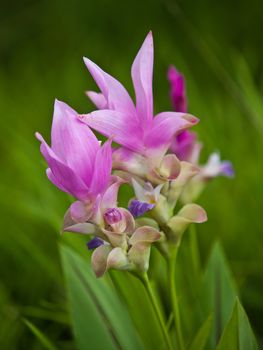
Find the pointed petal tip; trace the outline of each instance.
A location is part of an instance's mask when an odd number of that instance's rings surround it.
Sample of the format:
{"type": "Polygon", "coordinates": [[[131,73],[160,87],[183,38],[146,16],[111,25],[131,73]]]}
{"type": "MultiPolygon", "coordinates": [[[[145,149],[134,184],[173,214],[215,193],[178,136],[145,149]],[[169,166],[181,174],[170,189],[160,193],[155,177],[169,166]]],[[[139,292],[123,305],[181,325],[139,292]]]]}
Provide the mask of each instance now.
{"type": "Polygon", "coordinates": [[[179,70],[177,70],[177,69],[174,65],[170,64],[168,68],[167,74],[168,80],[172,80],[171,81],[175,80],[179,78],[183,78],[183,76],[179,70]]]}
{"type": "Polygon", "coordinates": [[[114,137],[114,135],[111,136],[106,140],[102,146],[103,148],[108,150],[111,149],[111,153],[112,153],[112,149],[111,148],[114,137]]]}
{"type": "Polygon", "coordinates": [[[174,72],[178,73],[176,72],[178,72],[176,68],[173,64],[170,64],[168,67],[168,75],[173,73],[174,72]]]}
{"type": "Polygon", "coordinates": [[[148,38],[151,40],[153,40],[153,34],[152,30],[150,30],[147,35],[147,39],[148,38]]]}
{"type": "Polygon", "coordinates": [[[151,30],[150,30],[145,39],[143,45],[146,44],[152,46],[153,46],[153,34],[151,30]]]}
{"type": "Polygon", "coordinates": [[[83,60],[85,64],[88,69],[92,66],[96,64],[93,62],[93,61],[86,57],[83,57],[83,60]]]}
{"type": "Polygon", "coordinates": [[[194,116],[195,115],[187,114],[186,114],[183,116],[183,120],[184,119],[189,122],[190,125],[195,125],[199,123],[200,119],[194,116]]]}
{"type": "Polygon", "coordinates": [[[67,104],[65,102],[61,101],[56,98],[54,102],[54,109],[57,108],[61,108],[65,106],[67,106],[67,104]]]}
{"type": "Polygon", "coordinates": [[[94,92],[95,91],[87,90],[83,92],[85,93],[84,94],[91,99],[92,99],[94,92]]]}
{"type": "Polygon", "coordinates": [[[35,134],[35,136],[41,143],[44,142],[43,136],[38,132],[35,132],[34,136],[35,134]]]}
{"type": "MultiPolygon", "coordinates": [[[[97,82],[93,74],[94,73],[95,75],[94,70],[96,71],[101,69],[97,66],[97,64],[93,62],[93,61],[86,57],[83,57],[84,64],[85,64],[91,75],[92,75],[96,82],[97,82]]],[[[97,84],[98,86],[98,83],[97,84]]]]}

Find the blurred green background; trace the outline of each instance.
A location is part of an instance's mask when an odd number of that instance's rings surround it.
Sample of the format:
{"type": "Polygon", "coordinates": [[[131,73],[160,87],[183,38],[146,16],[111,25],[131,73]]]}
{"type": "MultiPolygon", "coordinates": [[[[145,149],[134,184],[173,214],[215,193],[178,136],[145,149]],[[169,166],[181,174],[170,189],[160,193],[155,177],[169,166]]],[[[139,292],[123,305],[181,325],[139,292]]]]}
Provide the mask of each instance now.
{"type": "MultiPolygon", "coordinates": [[[[204,143],[203,160],[214,150],[220,150],[222,157],[233,162],[237,174],[234,180],[220,178],[211,183],[199,202],[207,209],[209,222],[197,228],[204,264],[215,240],[220,238],[241,293],[241,298],[257,335],[263,337],[263,239],[262,224],[263,190],[262,184],[263,158],[263,78],[262,17],[263,5],[261,0],[246,0],[213,2],[208,0],[192,1],[145,0],[141,1],[92,1],[2,0],[0,7],[0,152],[1,161],[0,190],[1,233],[0,238],[0,349],[42,349],[40,344],[23,322],[23,318],[29,319],[63,349],[73,349],[72,339],[57,243],[70,237],[60,238],[59,230],[64,212],[70,202],[70,198],[53,187],[45,177],[45,164],[39,153],[39,144],[33,134],[37,129],[49,140],[54,98],[65,101],[80,112],[91,111],[92,106],[83,93],[87,89],[94,89],[95,85],[83,63],[82,56],[88,56],[125,84],[131,92],[130,65],[147,32],[152,28],[155,44],[155,59],[154,90],[156,111],[171,109],[166,74],[169,63],[175,64],[186,76],[190,111],[202,119],[197,131],[204,143]]],[[[73,237],[72,244],[78,244],[82,238],[73,237]]]]}

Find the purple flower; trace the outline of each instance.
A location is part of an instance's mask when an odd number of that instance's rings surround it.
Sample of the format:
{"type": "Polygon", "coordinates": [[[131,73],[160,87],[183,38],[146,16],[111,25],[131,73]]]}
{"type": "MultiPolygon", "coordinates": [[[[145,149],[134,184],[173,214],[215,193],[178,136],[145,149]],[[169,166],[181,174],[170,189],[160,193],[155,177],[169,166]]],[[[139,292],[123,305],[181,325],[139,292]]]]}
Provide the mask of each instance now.
{"type": "Polygon", "coordinates": [[[161,158],[169,148],[172,137],[181,131],[197,123],[199,119],[183,112],[167,112],[159,113],[154,118],[153,109],[152,78],[153,69],[153,40],[151,31],[146,38],[133,63],[131,72],[136,98],[136,107],[123,85],[105,72],[94,63],[85,57],[84,62],[100,89],[102,93],[86,92],[94,103],[100,110],[84,115],[80,116],[81,120],[92,128],[107,136],[114,137],[112,139],[129,150],[148,157],[157,157],[161,158]]]}
{"type": "Polygon", "coordinates": [[[232,163],[229,161],[221,161],[219,153],[216,152],[211,154],[206,164],[202,167],[201,168],[200,176],[204,179],[210,179],[220,175],[228,177],[234,177],[234,171],[232,163]]]}
{"type": "Polygon", "coordinates": [[[90,240],[87,244],[88,249],[91,250],[95,249],[100,246],[104,244],[104,241],[98,237],[94,237],[94,238],[90,240]]]}
{"type": "Polygon", "coordinates": [[[112,201],[111,197],[116,197],[116,191],[118,191],[119,184],[112,184],[112,190],[108,189],[111,178],[112,158],[111,141],[107,141],[101,148],[99,142],[93,133],[87,126],[80,122],[77,113],[63,102],[56,101],[55,103],[51,135],[51,146],[50,148],[41,135],[37,133],[36,136],[41,142],[41,151],[48,164],[47,175],[51,182],[63,191],[68,193],[80,200],[71,205],[71,216],[78,222],[84,223],[93,213],[99,205],[102,197],[108,192],[106,196],[106,201],[112,201]]]}
{"type": "Polygon", "coordinates": [[[231,162],[229,161],[223,161],[221,164],[221,168],[220,170],[221,174],[226,176],[227,177],[234,177],[235,174],[233,166],[231,162]]]}
{"type": "Polygon", "coordinates": [[[131,201],[130,202],[128,208],[128,209],[135,218],[136,218],[143,215],[146,212],[154,208],[155,206],[155,204],[148,203],[146,202],[142,202],[136,199],[135,199],[131,201]]]}

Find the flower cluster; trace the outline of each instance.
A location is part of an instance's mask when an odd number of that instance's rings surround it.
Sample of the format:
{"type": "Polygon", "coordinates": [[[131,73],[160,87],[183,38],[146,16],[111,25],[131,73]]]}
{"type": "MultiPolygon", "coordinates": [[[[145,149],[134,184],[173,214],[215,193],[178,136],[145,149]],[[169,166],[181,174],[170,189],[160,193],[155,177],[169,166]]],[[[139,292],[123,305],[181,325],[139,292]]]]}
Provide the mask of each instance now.
{"type": "Polygon", "coordinates": [[[194,132],[188,130],[200,120],[187,112],[187,106],[184,77],[173,68],[169,68],[169,78],[171,85],[171,96],[175,111],[160,113],[154,116],[153,109],[152,77],[153,71],[153,41],[151,31],[147,36],[132,65],[131,74],[136,97],[136,105],[122,84],[85,57],[84,61],[101,92],[88,91],[87,95],[98,109],[82,116],[63,102],[55,101],[50,147],[39,133],[35,134],[41,143],[41,151],[48,164],[47,175],[50,181],[61,190],[71,195],[77,199],[70,207],[64,216],[63,231],[93,235],[87,245],[92,251],[92,267],[98,277],[102,276],[108,268],[122,269],[141,273],[147,271],[149,265],[150,249],[153,244],[168,256],[172,248],[180,243],[182,235],[191,223],[201,223],[207,220],[205,210],[192,202],[197,196],[207,180],[221,174],[232,176],[233,172],[230,162],[221,162],[218,154],[212,154],[206,165],[202,166],[198,163],[201,146],[194,132]],[[134,195],[125,208],[118,207],[118,193],[120,186],[125,183],[133,187],[134,195]],[[93,132],[92,129],[107,137],[107,141],[102,145],[93,132]],[[112,141],[120,146],[112,148],[112,141]]]}

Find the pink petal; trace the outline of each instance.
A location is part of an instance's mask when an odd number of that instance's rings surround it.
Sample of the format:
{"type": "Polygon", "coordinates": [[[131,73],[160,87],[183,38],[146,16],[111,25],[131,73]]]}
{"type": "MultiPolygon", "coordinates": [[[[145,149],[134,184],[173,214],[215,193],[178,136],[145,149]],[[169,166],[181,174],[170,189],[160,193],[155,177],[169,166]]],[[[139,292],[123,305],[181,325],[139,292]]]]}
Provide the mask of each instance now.
{"type": "Polygon", "coordinates": [[[130,234],[134,231],[135,227],[135,221],[131,213],[127,210],[123,208],[119,208],[119,209],[121,212],[125,221],[125,232],[128,234],[130,234]]]}
{"type": "Polygon", "coordinates": [[[181,165],[180,162],[177,157],[173,154],[169,154],[165,155],[162,161],[159,171],[162,177],[163,177],[170,180],[176,179],[180,173],[181,169],[181,165]]]}
{"type": "Polygon", "coordinates": [[[102,93],[98,93],[93,91],[86,91],[86,94],[89,98],[94,104],[98,109],[106,109],[108,108],[108,104],[107,101],[102,93]]]}
{"type": "Polygon", "coordinates": [[[191,161],[193,154],[194,154],[197,142],[197,137],[195,133],[188,130],[184,130],[176,136],[174,137],[170,148],[172,152],[176,154],[176,155],[180,160],[191,161]]]}
{"type": "Polygon", "coordinates": [[[93,171],[93,167],[96,153],[99,148],[99,142],[93,133],[89,128],[79,121],[78,115],[74,110],[64,103],[56,100],[55,102],[53,119],[51,137],[51,147],[55,154],[60,158],[62,162],[70,167],[83,181],[88,187],[91,180],[91,175],[93,171]]]}
{"type": "Polygon", "coordinates": [[[131,73],[136,96],[136,106],[137,112],[145,128],[152,119],[153,117],[153,101],[152,86],[153,64],[153,42],[152,33],[150,32],[147,36],[134,61],[132,67],[131,73]]]}
{"type": "Polygon", "coordinates": [[[174,66],[170,66],[168,72],[168,79],[170,82],[170,94],[172,103],[175,111],[178,112],[187,112],[187,102],[186,93],[185,80],[183,75],[179,72],[178,72],[174,66]]]}
{"type": "Polygon", "coordinates": [[[144,242],[139,242],[132,246],[129,251],[128,253],[128,257],[131,264],[134,265],[136,270],[138,270],[143,273],[147,271],[149,267],[149,263],[151,247],[151,243],[143,241],[144,242]]]}
{"type": "Polygon", "coordinates": [[[70,214],[73,220],[79,223],[83,223],[88,220],[91,216],[91,211],[90,211],[88,206],[86,206],[84,202],[80,201],[74,201],[76,202],[72,203],[69,210],[70,210],[70,214]]]}
{"type": "Polygon", "coordinates": [[[53,171],[49,168],[46,169],[46,174],[49,180],[58,188],[62,191],[67,193],[70,194],[63,186],[61,183],[59,183],[57,179],[52,172],[53,171]]]}
{"type": "Polygon", "coordinates": [[[103,194],[109,182],[111,172],[112,164],[112,152],[111,145],[112,141],[108,140],[99,150],[96,155],[95,163],[94,166],[94,170],[92,178],[91,187],[91,192],[96,195],[99,194],[103,194]]]}
{"type": "Polygon", "coordinates": [[[49,147],[40,134],[36,133],[36,137],[41,141],[41,145],[40,149],[49,166],[49,167],[52,170],[48,171],[48,175],[50,175],[52,171],[51,181],[61,189],[64,189],[68,193],[82,200],[89,198],[89,189],[79,176],[69,167],[62,162],[55,154],[51,148],[49,147]]]}
{"type": "Polygon", "coordinates": [[[113,150],[113,168],[116,169],[125,171],[128,173],[136,175],[143,177],[149,172],[149,166],[147,162],[147,159],[141,155],[135,152],[128,149],[128,148],[121,147],[113,150]]]}
{"type": "Polygon", "coordinates": [[[157,148],[165,145],[169,145],[173,136],[177,134],[183,130],[188,128],[198,123],[199,119],[189,114],[173,112],[164,112],[157,115],[154,119],[153,123],[153,127],[147,134],[145,138],[145,145],[150,148],[157,148]]]}
{"type": "Polygon", "coordinates": [[[120,82],[105,72],[88,58],[84,58],[84,61],[89,71],[93,78],[96,82],[102,93],[107,102],[108,107],[107,108],[125,113],[135,117],[136,115],[135,108],[133,102],[125,88],[124,88],[120,82]]]}
{"type": "Polygon", "coordinates": [[[186,204],[178,213],[177,215],[184,218],[190,222],[197,223],[202,223],[206,221],[207,221],[207,215],[205,210],[200,206],[196,204],[186,204]]]}
{"type": "Polygon", "coordinates": [[[63,223],[62,232],[70,232],[86,234],[92,234],[96,233],[96,229],[95,225],[92,224],[87,222],[83,222],[79,223],[72,219],[70,209],[68,209],[64,217],[63,223]]]}
{"type": "Polygon", "coordinates": [[[125,270],[129,269],[129,262],[126,253],[119,247],[115,247],[109,254],[107,260],[107,269],[112,268],[114,269],[125,270]]]}
{"type": "MultiPolygon", "coordinates": [[[[92,206],[90,209],[91,217],[90,221],[91,221],[97,225],[98,226],[102,226],[104,222],[103,218],[103,214],[101,210],[101,194],[98,194],[95,198],[94,200],[93,198],[92,206]]],[[[94,198],[94,195],[93,196],[94,198]]]]}
{"type": "Polygon", "coordinates": [[[83,234],[87,235],[88,234],[93,234],[95,233],[95,229],[94,225],[90,223],[85,222],[83,223],[75,223],[70,226],[64,227],[63,230],[65,232],[69,232],[83,234]]]}
{"type": "Polygon", "coordinates": [[[111,247],[108,245],[102,245],[97,248],[94,251],[91,257],[91,262],[94,273],[95,271],[96,277],[100,277],[106,272],[107,266],[107,259],[109,254],[111,250],[111,247]]]}
{"type": "Polygon", "coordinates": [[[79,116],[82,122],[104,135],[108,137],[112,137],[114,141],[130,149],[135,151],[139,151],[143,149],[142,140],[142,132],[139,127],[136,121],[130,118],[125,114],[117,111],[107,110],[101,110],[99,111],[95,111],[88,114],[79,116]]]}
{"type": "Polygon", "coordinates": [[[130,244],[133,245],[137,244],[139,242],[146,242],[151,243],[156,241],[160,239],[161,238],[161,234],[159,231],[152,227],[148,226],[144,226],[137,228],[136,231],[135,231],[129,241],[130,244]]]}
{"type": "Polygon", "coordinates": [[[115,182],[108,187],[104,194],[102,198],[102,209],[103,213],[106,209],[110,208],[114,208],[117,207],[117,201],[118,193],[120,185],[124,183],[125,181],[118,177],[116,177],[116,182],[115,182]]]}
{"type": "Polygon", "coordinates": [[[171,230],[171,239],[175,241],[174,242],[178,243],[180,240],[183,234],[190,225],[192,223],[202,223],[206,221],[207,221],[207,217],[206,213],[204,209],[198,205],[194,204],[187,204],[179,211],[177,215],[173,216],[168,222],[167,225],[171,230]]]}
{"type": "MultiPolygon", "coordinates": [[[[110,242],[111,246],[116,247],[120,247],[125,250],[127,249],[127,243],[126,234],[122,232],[115,231],[114,228],[115,227],[112,227],[113,231],[108,230],[104,229],[101,229],[105,237],[107,237],[107,241],[110,242]]],[[[113,226],[115,226],[114,224],[113,226]]]]}

